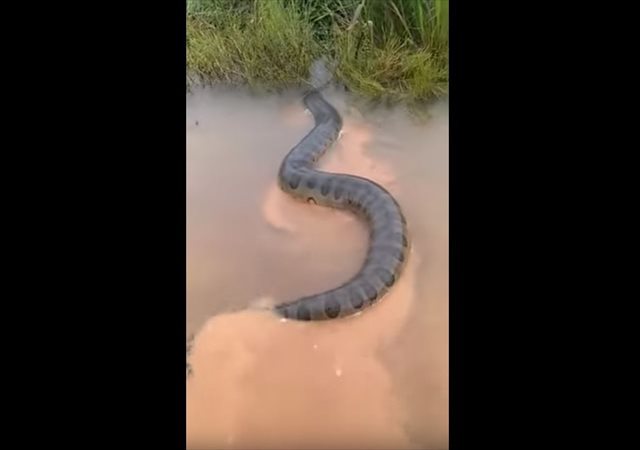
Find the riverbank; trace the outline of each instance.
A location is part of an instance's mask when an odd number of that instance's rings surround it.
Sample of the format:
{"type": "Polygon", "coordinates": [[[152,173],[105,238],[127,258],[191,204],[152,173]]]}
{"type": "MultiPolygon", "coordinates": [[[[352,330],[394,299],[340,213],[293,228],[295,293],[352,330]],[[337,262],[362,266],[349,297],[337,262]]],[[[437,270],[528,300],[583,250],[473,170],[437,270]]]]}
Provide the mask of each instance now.
{"type": "Polygon", "coordinates": [[[444,0],[391,0],[387,1],[337,0],[189,0],[187,20],[187,68],[191,83],[196,79],[207,83],[248,86],[269,91],[301,86],[305,83],[311,62],[322,54],[338,61],[334,79],[359,96],[376,101],[419,103],[441,97],[447,93],[448,75],[448,2],[444,0]]]}

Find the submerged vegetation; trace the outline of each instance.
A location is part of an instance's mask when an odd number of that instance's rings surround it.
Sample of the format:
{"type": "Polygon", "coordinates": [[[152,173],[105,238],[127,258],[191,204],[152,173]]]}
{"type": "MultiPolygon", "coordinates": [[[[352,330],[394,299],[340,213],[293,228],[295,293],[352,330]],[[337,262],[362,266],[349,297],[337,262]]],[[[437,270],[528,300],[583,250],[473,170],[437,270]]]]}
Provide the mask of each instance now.
{"type": "Polygon", "coordinates": [[[265,89],[276,89],[304,84],[308,77],[309,66],[315,58],[325,54],[336,61],[335,79],[349,89],[369,99],[394,101],[419,102],[437,97],[446,92],[448,79],[448,0],[188,0],[187,29],[187,67],[191,83],[194,79],[232,84],[244,84],[265,89]]]}

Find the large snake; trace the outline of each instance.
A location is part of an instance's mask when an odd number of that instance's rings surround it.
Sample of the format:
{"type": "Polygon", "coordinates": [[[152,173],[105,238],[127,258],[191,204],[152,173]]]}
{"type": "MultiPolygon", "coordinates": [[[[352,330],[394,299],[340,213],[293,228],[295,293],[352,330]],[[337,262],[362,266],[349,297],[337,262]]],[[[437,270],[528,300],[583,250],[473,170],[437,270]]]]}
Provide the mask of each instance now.
{"type": "Polygon", "coordinates": [[[274,311],[285,318],[300,320],[324,320],[350,316],[357,313],[379,301],[397,281],[404,268],[409,252],[409,240],[406,220],[398,203],[387,190],[370,180],[357,176],[316,171],[313,166],[338,137],[342,127],[342,118],[334,107],[323,98],[320,88],[317,84],[304,96],[304,103],[314,117],[315,127],[290,151],[281,164],[278,175],[278,184],[282,190],[295,198],[319,205],[348,210],[363,218],[369,225],[370,235],[368,252],[364,263],[359,272],[347,282],[336,288],[275,306],[274,311]]]}

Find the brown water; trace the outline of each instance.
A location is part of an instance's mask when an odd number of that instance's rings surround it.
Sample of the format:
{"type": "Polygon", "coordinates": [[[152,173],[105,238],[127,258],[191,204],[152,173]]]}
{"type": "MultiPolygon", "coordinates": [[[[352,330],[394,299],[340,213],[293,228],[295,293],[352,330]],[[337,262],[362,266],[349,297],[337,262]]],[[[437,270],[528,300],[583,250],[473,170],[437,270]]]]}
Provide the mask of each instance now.
{"type": "Polygon", "coordinates": [[[300,94],[255,98],[247,94],[200,90],[187,96],[188,223],[187,246],[187,332],[195,336],[189,360],[193,371],[187,382],[187,436],[189,449],[448,449],[448,110],[445,104],[432,108],[430,121],[418,124],[400,109],[359,114],[344,95],[332,91],[326,95],[344,117],[344,134],[322,160],[321,169],[365,176],[385,186],[400,202],[409,224],[413,247],[405,274],[382,302],[354,318],[317,323],[286,321],[255,307],[335,287],[355,274],[364,259],[367,245],[367,229],[350,214],[294,201],[278,190],[275,180],[280,162],[289,150],[314,126],[312,116],[305,114],[300,94]]]}

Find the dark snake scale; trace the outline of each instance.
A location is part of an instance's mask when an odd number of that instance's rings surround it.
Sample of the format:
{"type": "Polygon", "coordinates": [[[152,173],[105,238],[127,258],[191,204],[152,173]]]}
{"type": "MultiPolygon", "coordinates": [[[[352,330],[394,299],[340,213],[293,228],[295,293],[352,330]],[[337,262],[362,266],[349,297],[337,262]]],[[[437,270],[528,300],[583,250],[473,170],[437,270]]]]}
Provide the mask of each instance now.
{"type": "Polygon", "coordinates": [[[281,164],[277,181],[282,190],[297,199],[318,205],[347,210],[356,214],[367,222],[370,232],[368,254],[359,272],[347,282],[333,289],[274,306],[274,311],[285,318],[306,321],[325,320],[351,316],[367,308],[380,300],[398,280],[405,266],[410,246],[406,221],[398,203],[387,190],[370,180],[356,176],[323,172],[314,169],[314,165],[338,137],[342,126],[342,119],[334,107],[325,100],[317,88],[305,95],[304,103],[314,117],[315,127],[290,151],[281,164]]]}

